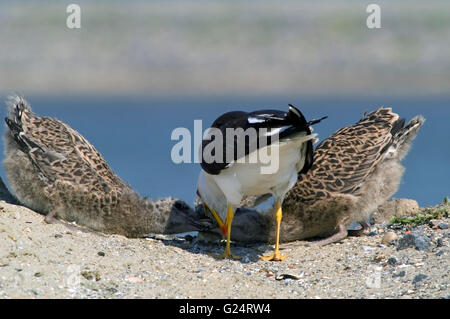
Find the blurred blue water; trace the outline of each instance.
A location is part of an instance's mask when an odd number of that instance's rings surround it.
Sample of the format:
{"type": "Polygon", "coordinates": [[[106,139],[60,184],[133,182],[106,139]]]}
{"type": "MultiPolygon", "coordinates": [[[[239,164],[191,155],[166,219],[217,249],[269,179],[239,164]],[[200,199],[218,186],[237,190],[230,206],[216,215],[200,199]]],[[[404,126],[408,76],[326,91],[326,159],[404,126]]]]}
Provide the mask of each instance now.
{"type": "MultiPolygon", "coordinates": [[[[203,130],[219,115],[227,111],[240,109],[248,111],[258,109],[271,108],[286,110],[288,102],[298,106],[308,119],[317,118],[327,114],[329,118],[322,123],[315,126],[315,131],[322,140],[338,129],[358,121],[366,110],[372,111],[381,105],[389,106],[407,120],[420,113],[427,119],[404,162],[406,171],[399,190],[395,196],[416,199],[421,206],[434,205],[450,194],[450,97],[392,98],[358,97],[312,97],[288,96],[273,97],[162,97],[158,98],[146,97],[27,97],[34,111],[38,114],[57,118],[67,123],[86,137],[102,154],[117,174],[126,181],[142,195],[154,198],[169,196],[178,197],[192,204],[195,197],[195,190],[197,178],[200,168],[199,164],[174,164],[171,159],[171,150],[177,141],[171,141],[171,133],[174,128],[186,127],[193,133],[194,119],[203,119],[203,130]]],[[[0,173],[4,180],[3,168],[0,173]]],[[[3,116],[6,108],[1,108],[3,116]]]]}

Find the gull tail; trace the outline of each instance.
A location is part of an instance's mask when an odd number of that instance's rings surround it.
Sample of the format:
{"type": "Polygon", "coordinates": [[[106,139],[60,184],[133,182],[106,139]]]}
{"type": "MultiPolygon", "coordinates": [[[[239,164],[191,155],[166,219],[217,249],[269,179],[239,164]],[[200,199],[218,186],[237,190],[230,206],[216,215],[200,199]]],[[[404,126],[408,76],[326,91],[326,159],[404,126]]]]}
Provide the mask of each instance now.
{"type": "Polygon", "coordinates": [[[308,127],[312,125],[316,124],[327,118],[329,116],[325,116],[319,119],[315,119],[308,122],[306,120],[304,116],[300,110],[291,104],[287,104],[289,105],[289,111],[287,116],[293,118],[295,118],[297,123],[298,122],[301,125],[308,127]]]}

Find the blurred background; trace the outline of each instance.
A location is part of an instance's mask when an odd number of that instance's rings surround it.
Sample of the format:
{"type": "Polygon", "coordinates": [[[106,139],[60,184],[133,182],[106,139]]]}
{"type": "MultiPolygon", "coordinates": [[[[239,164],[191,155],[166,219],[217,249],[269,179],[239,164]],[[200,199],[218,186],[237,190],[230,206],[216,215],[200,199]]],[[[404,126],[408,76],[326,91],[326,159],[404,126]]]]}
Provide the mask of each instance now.
{"type": "Polygon", "coordinates": [[[421,206],[436,204],[450,193],[450,8],[449,1],[375,1],[381,8],[381,29],[369,29],[366,25],[368,1],[276,1],[257,0],[221,1],[217,0],[111,1],[72,1],[81,7],[81,29],[69,29],[66,25],[68,1],[15,1],[0,2],[0,97],[3,101],[12,92],[23,94],[29,101],[36,113],[61,119],[83,134],[103,155],[117,173],[143,195],[153,198],[172,195],[193,203],[197,175],[200,169],[198,164],[173,164],[170,157],[171,148],[177,142],[170,139],[171,131],[179,126],[193,129],[193,119],[204,119],[204,130],[221,113],[234,109],[251,110],[266,108],[287,109],[288,102],[296,105],[310,118],[328,115],[328,119],[315,128],[320,138],[325,138],[340,127],[357,122],[366,110],[373,110],[379,106],[388,106],[408,120],[416,114],[423,114],[427,120],[404,163],[407,169],[397,196],[416,199],[421,206]]]}

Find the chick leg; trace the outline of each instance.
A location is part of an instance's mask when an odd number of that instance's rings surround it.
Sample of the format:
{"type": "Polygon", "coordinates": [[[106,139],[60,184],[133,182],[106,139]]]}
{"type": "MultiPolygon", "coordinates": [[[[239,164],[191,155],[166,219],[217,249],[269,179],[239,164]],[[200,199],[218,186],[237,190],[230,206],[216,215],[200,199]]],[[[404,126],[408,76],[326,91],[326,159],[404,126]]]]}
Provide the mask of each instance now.
{"type": "Polygon", "coordinates": [[[319,240],[308,243],[306,246],[323,246],[332,243],[334,243],[346,238],[348,236],[348,232],[347,229],[344,224],[339,224],[338,229],[338,231],[334,234],[324,239],[319,240]]]}
{"type": "Polygon", "coordinates": [[[366,222],[359,222],[360,226],[361,224],[361,229],[352,230],[348,230],[348,236],[361,236],[368,230],[370,230],[370,227],[368,223],[366,222]]]}
{"type": "MultiPolygon", "coordinates": [[[[80,231],[84,233],[92,233],[97,234],[95,231],[88,229],[82,227],[82,226],[70,224],[70,223],[65,221],[59,220],[55,217],[55,211],[50,211],[45,217],[44,219],[45,223],[50,224],[59,224],[63,225],[72,231],[80,231]]],[[[103,236],[102,235],[98,233],[99,236],[103,236]]]]}
{"type": "Polygon", "coordinates": [[[282,210],[280,200],[277,200],[277,207],[275,215],[276,219],[277,226],[276,227],[276,239],[274,252],[272,256],[261,256],[260,259],[266,261],[281,261],[285,259],[287,255],[282,255],[279,251],[279,242],[280,228],[282,216],[282,210]]]}

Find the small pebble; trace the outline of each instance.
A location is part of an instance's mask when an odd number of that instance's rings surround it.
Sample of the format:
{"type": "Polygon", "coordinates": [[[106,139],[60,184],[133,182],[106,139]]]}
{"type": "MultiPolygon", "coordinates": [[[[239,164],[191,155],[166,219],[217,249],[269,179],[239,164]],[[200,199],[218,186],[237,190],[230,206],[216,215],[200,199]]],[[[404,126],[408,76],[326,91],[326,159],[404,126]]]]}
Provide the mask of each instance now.
{"type": "Polygon", "coordinates": [[[86,280],[91,281],[99,281],[100,279],[100,274],[96,271],[82,271],[81,274],[86,280]]]}
{"type": "Polygon", "coordinates": [[[139,277],[133,276],[131,276],[126,279],[128,282],[135,283],[139,283],[143,281],[143,279],[139,277]]]}
{"type": "Polygon", "coordinates": [[[300,277],[290,274],[281,274],[275,277],[275,279],[279,281],[282,280],[299,280],[300,278],[300,277]]]}
{"type": "Polygon", "coordinates": [[[387,245],[392,241],[394,241],[398,239],[398,237],[396,233],[392,231],[388,231],[390,232],[385,233],[382,239],[381,243],[387,245]]]}
{"type": "Polygon", "coordinates": [[[436,242],[436,246],[439,247],[443,247],[444,245],[443,238],[438,238],[436,242]]]}
{"type": "Polygon", "coordinates": [[[401,271],[399,272],[395,273],[394,272],[393,277],[403,277],[407,274],[406,273],[405,271],[401,271]]]}
{"type": "Polygon", "coordinates": [[[104,257],[105,255],[105,253],[101,251],[100,250],[97,254],[99,255],[97,256],[101,256],[104,257]]]}
{"type": "Polygon", "coordinates": [[[419,274],[415,276],[413,280],[413,284],[417,284],[418,283],[424,279],[428,278],[428,276],[423,274],[419,274]]]}
{"type": "Polygon", "coordinates": [[[435,255],[439,257],[440,256],[444,254],[445,252],[443,249],[441,250],[435,254],[435,255]]]}
{"type": "Polygon", "coordinates": [[[243,259],[242,257],[242,261],[241,259],[242,263],[249,263],[250,261],[250,260],[246,255],[243,259]]]}
{"type": "Polygon", "coordinates": [[[61,238],[64,236],[61,234],[55,234],[54,237],[57,238],[61,238]]]}
{"type": "Polygon", "coordinates": [[[429,239],[425,237],[416,234],[410,233],[403,236],[403,237],[398,240],[397,246],[397,250],[400,250],[405,249],[410,247],[414,247],[418,250],[420,251],[427,250],[429,245],[429,243],[428,245],[429,239]]]}
{"type": "Polygon", "coordinates": [[[448,227],[450,226],[446,223],[439,223],[437,227],[442,230],[450,228],[448,227]]]}
{"type": "Polygon", "coordinates": [[[42,275],[42,273],[41,272],[37,272],[33,275],[36,277],[41,277],[42,275]]]}
{"type": "Polygon", "coordinates": [[[399,239],[397,245],[397,250],[400,250],[405,249],[411,247],[413,247],[415,242],[415,238],[414,235],[410,234],[406,234],[406,235],[399,239]]]}
{"type": "Polygon", "coordinates": [[[429,239],[427,238],[421,237],[417,237],[415,243],[415,248],[420,251],[423,251],[428,249],[429,243],[428,245],[429,239]]]}
{"type": "Polygon", "coordinates": [[[397,264],[398,262],[398,260],[394,257],[390,257],[387,261],[388,264],[393,266],[397,264]]]}
{"type": "Polygon", "coordinates": [[[428,226],[432,228],[436,229],[439,223],[439,220],[432,219],[428,222],[428,226]]]}
{"type": "Polygon", "coordinates": [[[379,262],[383,261],[386,257],[385,255],[381,253],[378,253],[374,256],[373,261],[378,262],[379,262]]]}

